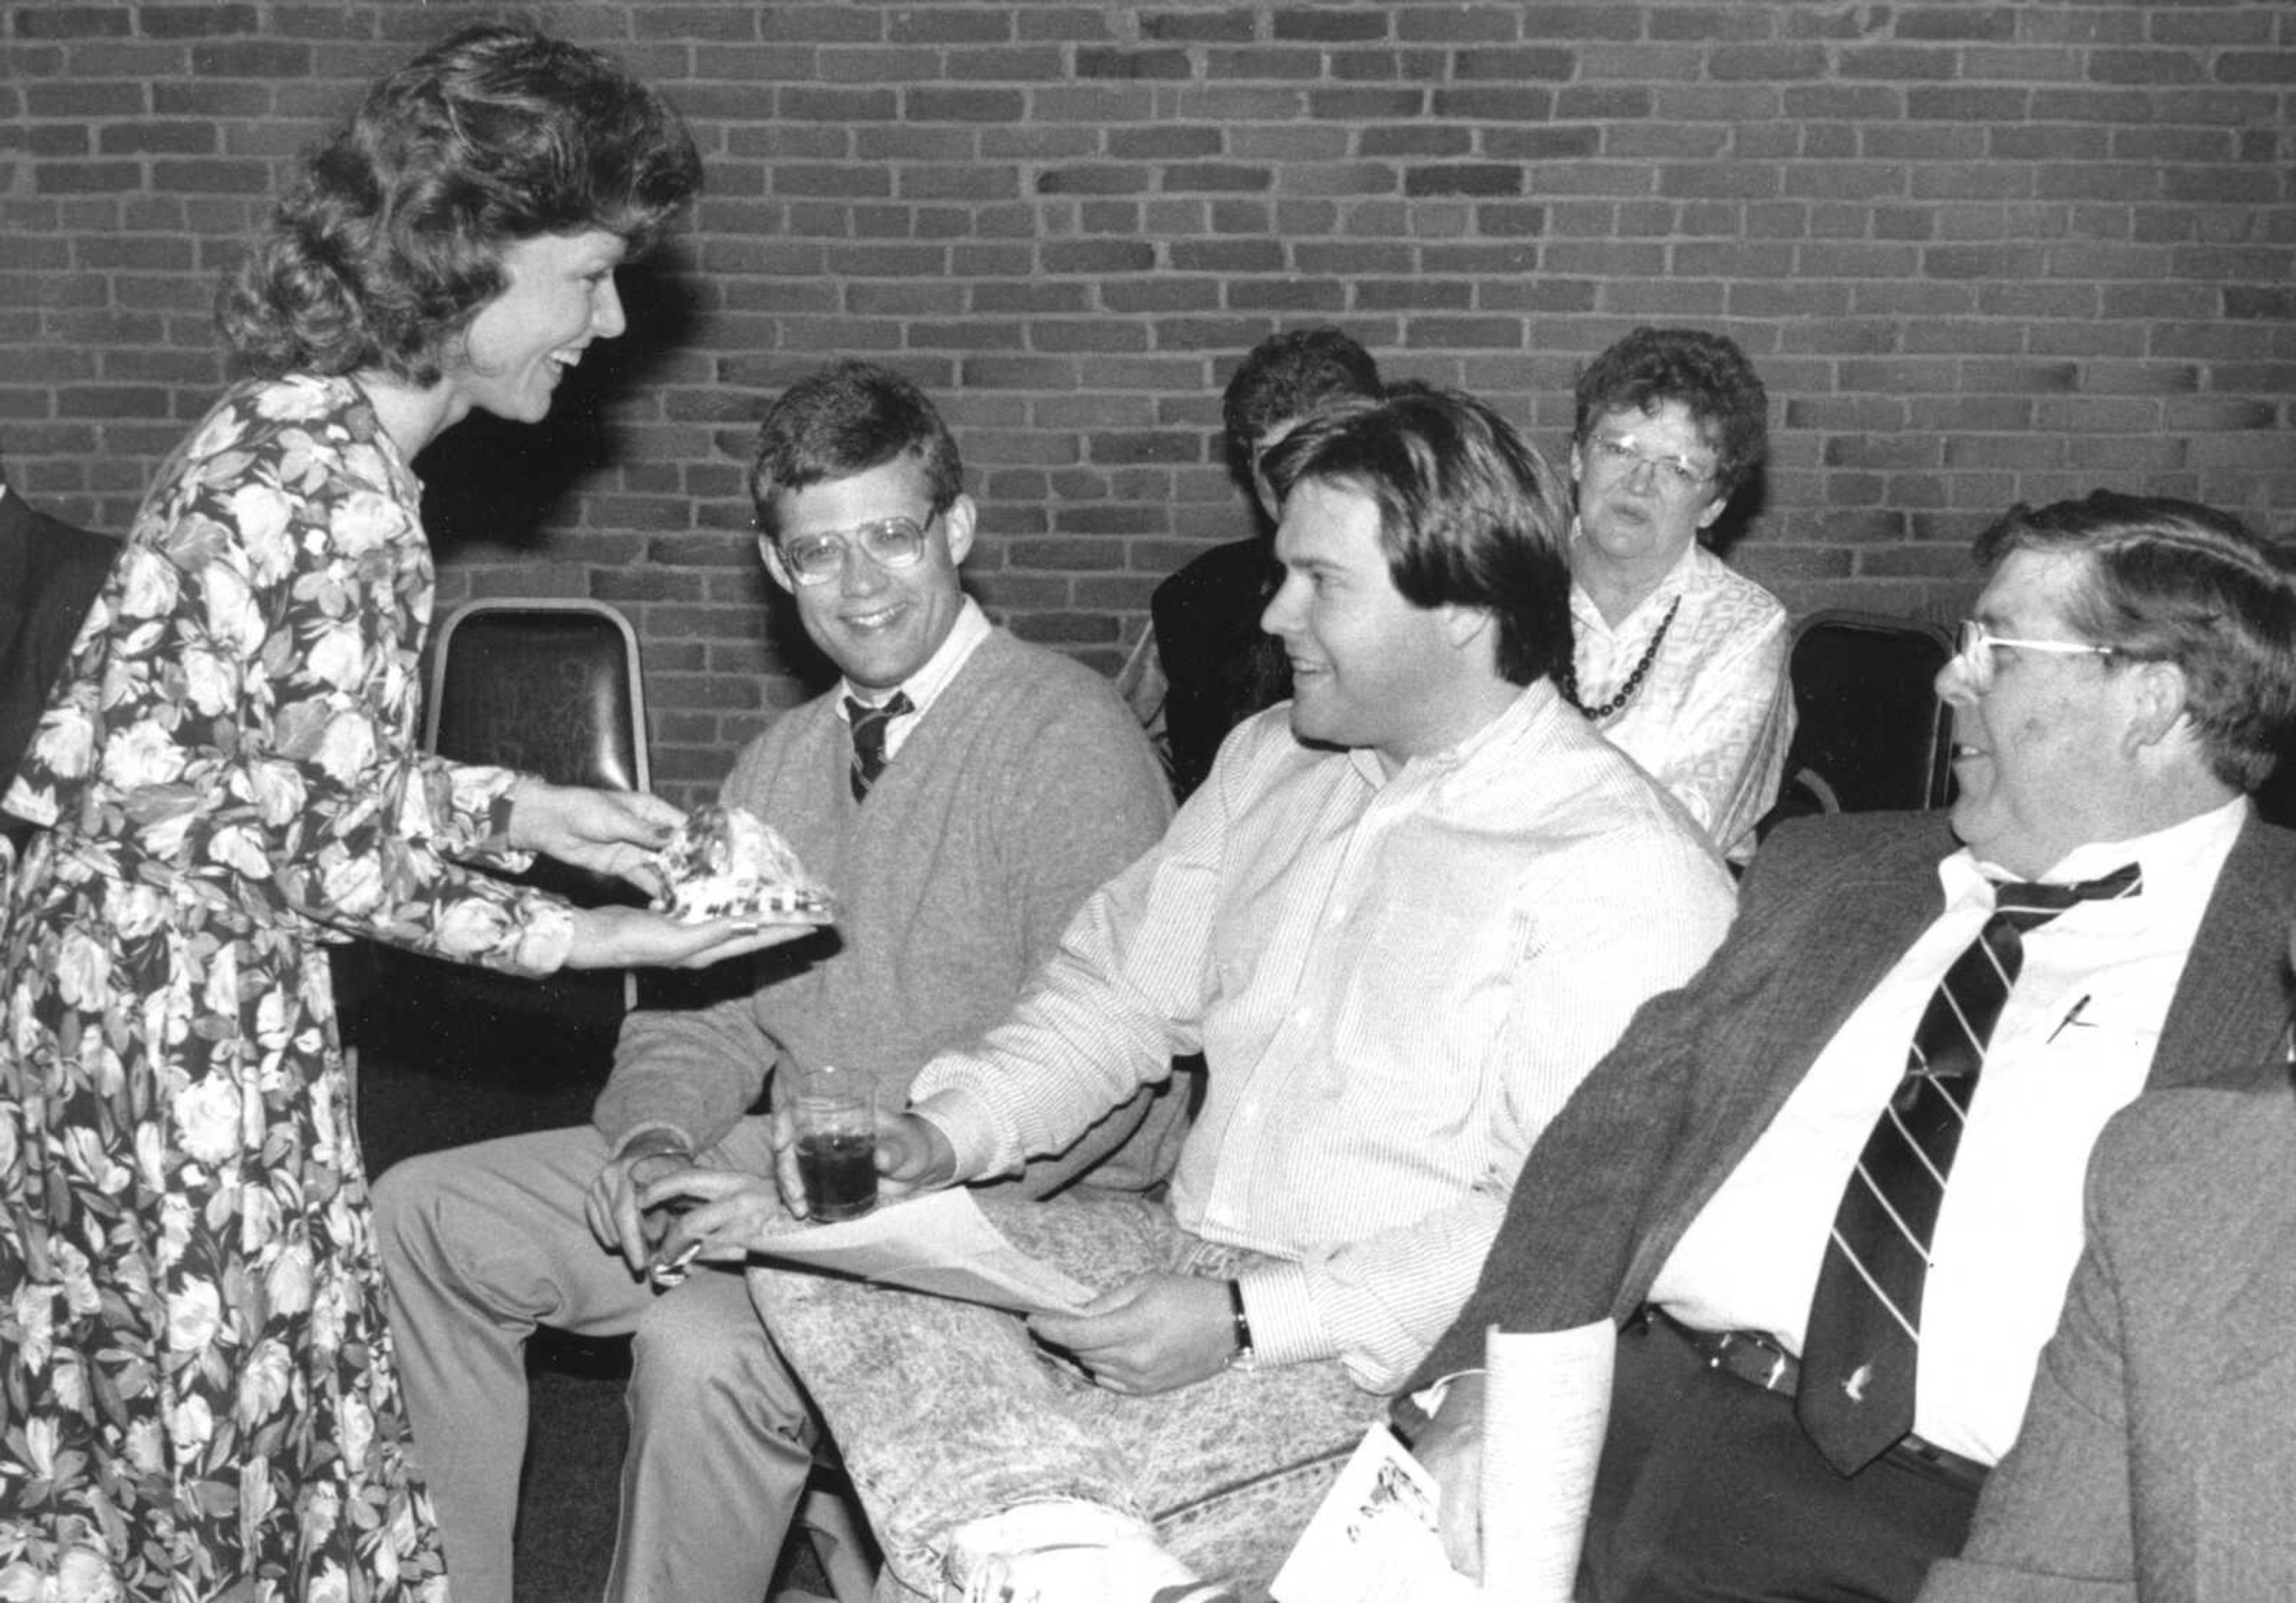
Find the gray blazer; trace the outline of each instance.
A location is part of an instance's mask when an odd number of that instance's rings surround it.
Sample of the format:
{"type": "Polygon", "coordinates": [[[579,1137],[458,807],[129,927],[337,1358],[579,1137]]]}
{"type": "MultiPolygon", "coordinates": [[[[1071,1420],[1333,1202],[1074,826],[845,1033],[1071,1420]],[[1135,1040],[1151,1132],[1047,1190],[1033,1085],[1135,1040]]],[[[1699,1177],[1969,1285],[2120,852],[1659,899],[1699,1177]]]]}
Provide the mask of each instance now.
{"type": "MultiPolygon", "coordinates": [[[[1649,1002],[1542,1136],[1528,1158],[1477,1290],[1411,1385],[1481,1363],[1487,1328],[1536,1332],[1631,1316],[1686,1227],[1749,1150],[1847,1017],[1944,908],[1936,864],[1956,847],[1943,813],[1835,815],[1785,825],[1759,851],[1741,890],[1740,912],[1722,947],[1686,987],[1649,1002]]],[[[2250,820],[2218,883],[2168,1015],[2151,1076],[2155,1087],[2204,1081],[2268,1057],[2289,1013],[2284,959],[2296,892],[2296,834],[2250,820]]]]}
{"type": "Polygon", "coordinates": [[[2095,1153],[2087,1190],[2087,1242],[2059,1329],[2044,1354],[2021,1438],[1988,1484],[1964,1558],[1936,1565],[1920,1597],[1922,1603],[2230,1603],[2296,1598],[2296,1100],[2286,1066],[2276,1063],[2220,1085],[2143,1098],[2110,1124],[2095,1153]]]}

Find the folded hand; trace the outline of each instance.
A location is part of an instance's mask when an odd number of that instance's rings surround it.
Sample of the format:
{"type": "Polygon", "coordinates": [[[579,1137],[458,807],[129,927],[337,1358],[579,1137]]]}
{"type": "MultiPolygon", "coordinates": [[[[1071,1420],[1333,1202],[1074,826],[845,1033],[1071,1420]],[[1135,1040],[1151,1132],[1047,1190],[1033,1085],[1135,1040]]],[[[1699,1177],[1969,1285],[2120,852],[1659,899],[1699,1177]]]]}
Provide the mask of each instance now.
{"type": "Polygon", "coordinates": [[[1226,1280],[1158,1272],[1103,1293],[1075,1315],[1038,1314],[1029,1319],[1029,1329],[1039,1340],[1067,1352],[1104,1387],[1128,1394],[1152,1394],[1198,1382],[1221,1371],[1235,1350],[1234,1323],[1226,1280]]]}

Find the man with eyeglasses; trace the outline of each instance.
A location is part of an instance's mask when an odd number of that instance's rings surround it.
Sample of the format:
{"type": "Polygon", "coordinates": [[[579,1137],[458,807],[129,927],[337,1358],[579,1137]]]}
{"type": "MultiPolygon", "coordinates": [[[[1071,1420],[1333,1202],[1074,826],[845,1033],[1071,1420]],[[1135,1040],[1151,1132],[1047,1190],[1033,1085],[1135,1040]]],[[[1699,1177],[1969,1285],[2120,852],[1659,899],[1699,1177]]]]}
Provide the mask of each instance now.
{"type": "Polygon", "coordinates": [[[2271,549],[2233,519],[2194,504],[2099,491],[2082,500],[2012,511],[1976,543],[1988,578],[1938,690],[1956,708],[1951,814],[1836,815],[1784,826],[1753,859],[1729,939],[1696,980],[1647,1007],[1532,1150],[1477,1291],[1421,1370],[1398,1421],[1442,1481],[1446,1548],[1473,1572],[1493,1532],[1533,1512],[1482,1501],[1486,1334],[1562,1330],[1607,1319],[1620,1326],[1608,1426],[1578,1576],[1581,1599],[1912,1598],[1931,1560],[1958,1550],[1980,1486],[2013,1438],[2081,1244],[2082,1170],[2099,1128],[2141,1092],[2238,1070],[2270,1053],[2285,1021],[2281,937],[2296,899],[2296,837],[2259,821],[2251,800],[2296,726],[2296,586],[2271,549]]]}
{"type": "MultiPolygon", "coordinates": [[[[648,1269],[668,1220],[645,1189],[687,1175],[713,1197],[773,1172],[771,1117],[750,1112],[776,1065],[830,1063],[873,1074],[895,1107],[919,1064],[999,1020],[1087,894],[1158,839],[1171,807],[1157,759],[1119,697],[1088,668],[993,626],[959,584],[978,517],[949,429],[917,387],[882,367],[847,360],[800,379],[768,408],[750,478],[764,566],[840,680],[824,694],[780,715],[739,754],[721,796],[775,825],[840,901],[837,928],[777,950],[750,972],[750,989],[697,1007],[643,1009],[627,1020],[591,1126],[502,1140],[406,1160],[377,1183],[378,1226],[407,1394],[460,1599],[508,1599],[516,1491],[525,1442],[524,1343],[538,1323],[591,1336],[635,1335],[619,1539],[606,1595],[614,1599],[758,1599],[812,1468],[810,1411],[773,1352],[736,1264],[697,1267],[676,1285],[648,1269]]],[[[1152,1183],[1185,1113],[1185,1087],[1143,1092],[1013,1182],[1032,1197],[1077,1180],[1128,1190],[1152,1183]]]]}
{"type": "Polygon", "coordinates": [[[1576,502],[1570,544],[1574,655],[1564,692],[1597,729],[1667,787],[1734,862],[1751,856],[1755,826],[1775,800],[1795,719],[1786,678],[1789,615],[1775,595],[1727,566],[1705,542],[1767,452],[1767,391],[1745,354],[1729,338],[1698,329],[1638,327],[1599,354],[1578,377],[1570,462],[1576,502]]]}

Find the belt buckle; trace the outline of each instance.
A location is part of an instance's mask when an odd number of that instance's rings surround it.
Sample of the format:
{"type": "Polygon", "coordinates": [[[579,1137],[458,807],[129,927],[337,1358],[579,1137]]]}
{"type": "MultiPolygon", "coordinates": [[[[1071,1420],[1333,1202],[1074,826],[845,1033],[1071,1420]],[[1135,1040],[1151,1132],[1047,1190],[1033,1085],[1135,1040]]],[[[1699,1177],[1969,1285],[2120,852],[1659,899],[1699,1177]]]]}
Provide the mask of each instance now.
{"type": "Polygon", "coordinates": [[[1729,1370],[1741,1379],[1767,1392],[1792,1393],[1799,1368],[1790,1354],[1752,1331],[1727,1331],[1714,1336],[1714,1354],[1709,1362],[1718,1366],[1725,1362],[1725,1354],[1736,1354],[1727,1360],[1729,1370]]]}

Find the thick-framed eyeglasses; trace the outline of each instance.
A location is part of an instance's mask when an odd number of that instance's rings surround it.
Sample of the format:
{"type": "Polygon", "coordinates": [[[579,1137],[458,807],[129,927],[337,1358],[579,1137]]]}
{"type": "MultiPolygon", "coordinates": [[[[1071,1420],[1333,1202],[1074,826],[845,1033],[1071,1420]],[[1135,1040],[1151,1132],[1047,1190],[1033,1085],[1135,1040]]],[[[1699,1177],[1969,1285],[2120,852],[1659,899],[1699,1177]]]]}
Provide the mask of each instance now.
{"type": "Polygon", "coordinates": [[[760,533],[760,548],[774,550],[799,585],[817,585],[835,579],[843,572],[849,551],[857,548],[877,566],[896,570],[913,567],[923,557],[929,525],[904,516],[875,520],[842,531],[808,534],[777,542],[760,533]]]}
{"type": "Polygon", "coordinates": [[[1630,476],[1639,466],[1653,469],[1659,485],[1668,491],[1686,495],[1715,479],[1717,470],[1681,454],[1653,454],[1644,452],[1635,434],[1596,434],[1588,442],[1588,451],[1599,467],[1613,476],[1630,476]]]}
{"type": "Polygon", "coordinates": [[[2109,658],[2122,654],[2119,648],[2088,642],[2006,637],[1993,634],[1982,620],[1964,619],[1958,628],[1955,664],[1971,691],[1980,694],[1990,689],[1996,675],[1995,651],[2000,648],[2064,656],[2079,655],[2109,658]]]}

